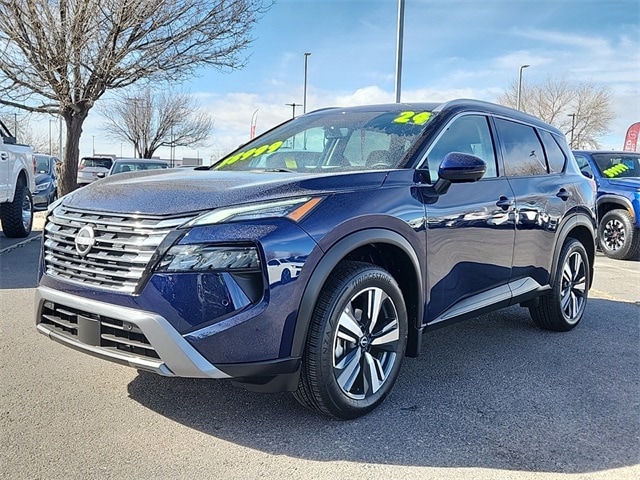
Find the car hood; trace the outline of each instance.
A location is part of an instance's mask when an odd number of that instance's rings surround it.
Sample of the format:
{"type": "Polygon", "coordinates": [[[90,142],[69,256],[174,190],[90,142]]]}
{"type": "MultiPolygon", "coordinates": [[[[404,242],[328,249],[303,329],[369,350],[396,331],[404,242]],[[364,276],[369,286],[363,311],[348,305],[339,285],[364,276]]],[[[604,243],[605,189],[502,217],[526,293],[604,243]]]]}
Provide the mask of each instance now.
{"type": "Polygon", "coordinates": [[[40,173],[35,175],[35,183],[38,184],[44,183],[52,180],[52,179],[51,175],[44,173],[40,173]]]}
{"type": "Polygon", "coordinates": [[[115,213],[131,213],[169,216],[199,212],[225,206],[266,201],[299,196],[328,194],[339,191],[376,188],[382,184],[386,176],[385,171],[360,172],[314,175],[286,172],[228,172],[197,170],[168,169],[168,170],[118,174],[98,181],[74,191],[65,197],[63,205],[85,210],[115,213]]]}
{"type": "Polygon", "coordinates": [[[627,178],[607,179],[610,185],[629,188],[636,189],[640,187],[640,177],[625,177],[627,178]]]}

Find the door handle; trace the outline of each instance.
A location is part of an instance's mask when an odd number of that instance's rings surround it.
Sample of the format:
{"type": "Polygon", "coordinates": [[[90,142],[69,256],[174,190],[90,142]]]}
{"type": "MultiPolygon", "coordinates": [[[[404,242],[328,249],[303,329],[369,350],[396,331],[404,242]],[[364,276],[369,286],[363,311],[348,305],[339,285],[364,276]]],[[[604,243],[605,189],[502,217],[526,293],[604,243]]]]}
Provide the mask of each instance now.
{"type": "Polygon", "coordinates": [[[505,196],[501,196],[499,200],[496,203],[496,205],[506,211],[507,210],[511,207],[513,206],[513,201],[508,198],[505,196]]]}
{"type": "Polygon", "coordinates": [[[562,187],[556,195],[556,196],[560,198],[564,201],[568,200],[571,196],[571,192],[568,191],[563,188],[562,187]]]}

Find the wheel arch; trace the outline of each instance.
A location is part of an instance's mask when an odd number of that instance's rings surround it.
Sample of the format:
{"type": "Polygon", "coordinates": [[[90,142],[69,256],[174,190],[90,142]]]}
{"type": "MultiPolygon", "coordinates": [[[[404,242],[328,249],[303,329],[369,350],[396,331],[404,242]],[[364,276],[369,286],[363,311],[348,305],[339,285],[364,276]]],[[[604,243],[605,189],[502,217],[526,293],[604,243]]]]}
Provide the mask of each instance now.
{"type": "Polygon", "coordinates": [[[614,209],[624,209],[630,214],[632,218],[635,218],[635,214],[632,202],[625,197],[617,195],[603,195],[597,198],[597,213],[598,223],[603,218],[605,214],[614,209]]]}
{"type": "Polygon", "coordinates": [[[589,260],[590,280],[589,289],[593,282],[594,264],[596,245],[596,231],[592,219],[584,215],[576,214],[569,222],[565,223],[561,230],[554,250],[551,277],[551,283],[555,281],[559,259],[563,246],[570,237],[581,242],[585,248],[589,260]]]}
{"type": "Polygon", "coordinates": [[[422,335],[422,321],[424,306],[424,291],[419,258],[409,241],[396,232],[383,229],[369,229],[359,231],[341,239],[328,249],[316,266],[307,283],[301,300],[292,342],[291,357],[302,357],[311,319],[316,301],[327,280],[336,267],[344,260],[354,260],[363,261],[382,267],[392,275],[401,289],[407,310],[408,320],[408,335],[406,355],[411,357],[419,354],[422,335]]]}

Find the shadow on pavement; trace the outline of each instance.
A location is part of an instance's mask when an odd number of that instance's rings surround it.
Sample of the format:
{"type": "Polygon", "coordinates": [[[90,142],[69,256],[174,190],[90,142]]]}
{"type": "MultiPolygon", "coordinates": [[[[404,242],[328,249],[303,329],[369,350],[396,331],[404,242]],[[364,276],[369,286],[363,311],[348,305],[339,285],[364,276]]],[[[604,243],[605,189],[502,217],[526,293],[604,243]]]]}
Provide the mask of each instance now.
{"type": "Polygon", "coordinates": [[[530,321],[527,310],[515,307],[426,334],[422,355],[416,359],[406,359],[399,379],[387,401],[371,414],[351,422],[332,421],[301,408],[288,393],[264,394],[248,392],[221,381],[165,378],[142,372],[129,384],[130,397],[161,415],[218,438],[272,454],[324,461],[346,461],[413,466],[482,468],[545,472],[582,473],[634,465],[639,462],[638,437],[640,432],[639,343],[638,321],[640,309],[632,304],[590,299],[586,316],[578,327],[567,334],[541,331],[530,321]]]}

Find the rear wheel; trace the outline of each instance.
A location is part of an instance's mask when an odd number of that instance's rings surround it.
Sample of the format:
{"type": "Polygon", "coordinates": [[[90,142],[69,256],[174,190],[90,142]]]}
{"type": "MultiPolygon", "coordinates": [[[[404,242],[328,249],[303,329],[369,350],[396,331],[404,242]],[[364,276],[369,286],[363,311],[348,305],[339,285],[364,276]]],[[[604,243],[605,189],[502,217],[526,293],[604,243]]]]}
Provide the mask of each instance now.
{"type": "Polygon", "coordinates": [[[588,290],[590,283],[590,269],[589,258],[583,245],[578,240],[571,238],[564,245],[560,255],[552,289],[541,298],[537,305],[529,307],[530,313],[535,323],[541,328],[556,331],[569,331],[577,325],[583,316],[586,307],[588,290]]]}
{"type": "Polygon", "coordinates": [[[604,254],[613,259],[626,259],[637,258],[640,254],[640,231],[635,229],[633,224],[633,220],[626,210],[618,209],[614,209],[605,214],[599,224],[598,230],[599,244],[604,254]]]}
{"type": "Polygon", "coordinates": [[[3,232],[6,237],[14,238],[27,237],[31,232],[33,220],[33,202],[31,193],[28,188],[24,183],[19,183],[16,187],[16,191],[12,202],[2,204],[0,208],[0,216],[3,232]]]}
{"type": "Polygon", "coordinates": [[[397,378],[405,352],[407,333],[407,315],[403,297],[399,287],[393,277],[385,270],[373,265],[359,262],[345,262],[332,273],[320,295],[313,314],[306,344],[300,381],[295,397],[302,405],[337,419],[350,419],[363,415],[377,407],[386,398],[397,378]]]}

